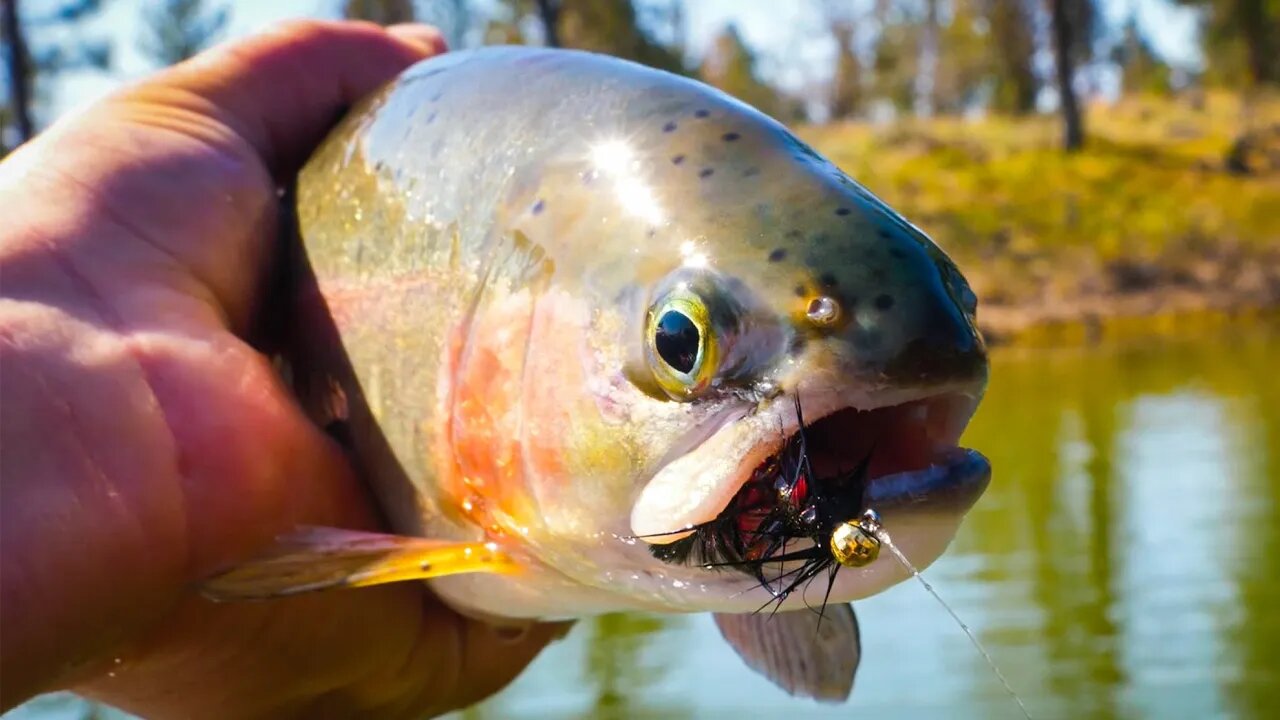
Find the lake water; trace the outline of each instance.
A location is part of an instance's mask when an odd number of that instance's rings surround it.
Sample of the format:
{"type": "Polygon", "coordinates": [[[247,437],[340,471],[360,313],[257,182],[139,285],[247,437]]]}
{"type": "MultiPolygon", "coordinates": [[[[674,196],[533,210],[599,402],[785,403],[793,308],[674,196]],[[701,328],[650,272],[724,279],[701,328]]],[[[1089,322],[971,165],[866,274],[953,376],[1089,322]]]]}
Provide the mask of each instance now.
{"type": "MultiPolygon", "coordinates": [[[[991,487],[970,516],[950,551],[925,574],[972,627],[1037,718],[1274,718],[1280,714],[1280,326],[1251,324],[1247,327],[1187,330],[1181,340],[1138,341],[1091,348],[996,351],[989,393],[963,442],[988,454],[995,471],[991,487]]],[[[567,638],[548,649],[519,680],[487,702],[453,718],[650,717],[1017,718],[1019,711],[958,627],[917,584],[905,583],[857,605],[863,634],[863,661],[851,702],[837,707],[792,699],[747,669],[720,638],[709,617],[610,616],[581,622],[567,638]]],[[[83,717],[83,710],[57,697],[10,713],[5,720],[83,717]]]]}

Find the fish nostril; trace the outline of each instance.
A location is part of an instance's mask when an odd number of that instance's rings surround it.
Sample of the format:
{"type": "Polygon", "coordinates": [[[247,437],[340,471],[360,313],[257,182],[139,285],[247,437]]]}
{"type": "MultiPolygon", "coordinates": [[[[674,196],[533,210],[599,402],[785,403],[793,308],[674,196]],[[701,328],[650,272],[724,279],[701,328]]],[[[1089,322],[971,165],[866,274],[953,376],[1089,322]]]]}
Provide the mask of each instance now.
{"type": "Polygon", "coordinates": [[[828,326],[834,324],[840,317],[840,307],[836,300],[827,296],[818,296],[811,300],[806,311],[806,315],[813,324],[820,326],[828,326]]]}

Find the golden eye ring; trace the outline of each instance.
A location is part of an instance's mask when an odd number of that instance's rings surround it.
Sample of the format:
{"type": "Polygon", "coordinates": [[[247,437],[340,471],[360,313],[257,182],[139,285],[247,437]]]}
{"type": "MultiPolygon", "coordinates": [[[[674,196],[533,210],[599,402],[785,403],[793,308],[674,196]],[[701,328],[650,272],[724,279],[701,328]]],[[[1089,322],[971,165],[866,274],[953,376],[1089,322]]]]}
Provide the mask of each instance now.
{"type": "Polygon", "coordinates": [[[656,381],[672,399],[690,399],[709,387],[718,369],[720,352],[719,341],[710,321],[710,314],[704,301],[697,295],[685,289],[676,289],[649,310],[646,326],[646,344],[649,364],[656,381]]]}

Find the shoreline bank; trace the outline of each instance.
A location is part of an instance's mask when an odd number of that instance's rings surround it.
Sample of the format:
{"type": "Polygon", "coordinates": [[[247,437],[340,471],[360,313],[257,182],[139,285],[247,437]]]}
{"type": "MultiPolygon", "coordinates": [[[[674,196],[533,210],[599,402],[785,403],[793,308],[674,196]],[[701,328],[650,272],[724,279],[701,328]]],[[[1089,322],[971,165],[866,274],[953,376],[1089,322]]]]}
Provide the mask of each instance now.
{"type": "Polygon", "coordinates": [[[1253,323],[1272,323],[1280,325],[1280,300],[1262,300],[1230,292],[1205,293],[1176,288],[1160,288],[1121,296],[1099,296],[1041,305],[978,305],[978,325],[989,347],[1065,346],[1088,345],[1119,338],[1138,339],[1204,331],[1230,324],[1253,323]]]}

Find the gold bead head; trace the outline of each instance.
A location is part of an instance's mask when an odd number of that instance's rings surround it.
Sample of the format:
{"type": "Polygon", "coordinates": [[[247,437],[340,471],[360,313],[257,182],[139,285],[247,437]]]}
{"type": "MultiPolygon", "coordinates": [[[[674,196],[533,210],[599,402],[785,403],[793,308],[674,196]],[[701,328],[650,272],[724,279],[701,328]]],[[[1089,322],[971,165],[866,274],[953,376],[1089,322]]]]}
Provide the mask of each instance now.
{"type": "Polygon", "coordinates": [[[863,527],[860,521],[846,521],[838,526],[832,534],[830,540],[830,549],[835,559],[842,565],[848,567],[863,567],[877,559],[880,549],[880,541],[863,527]]]}

